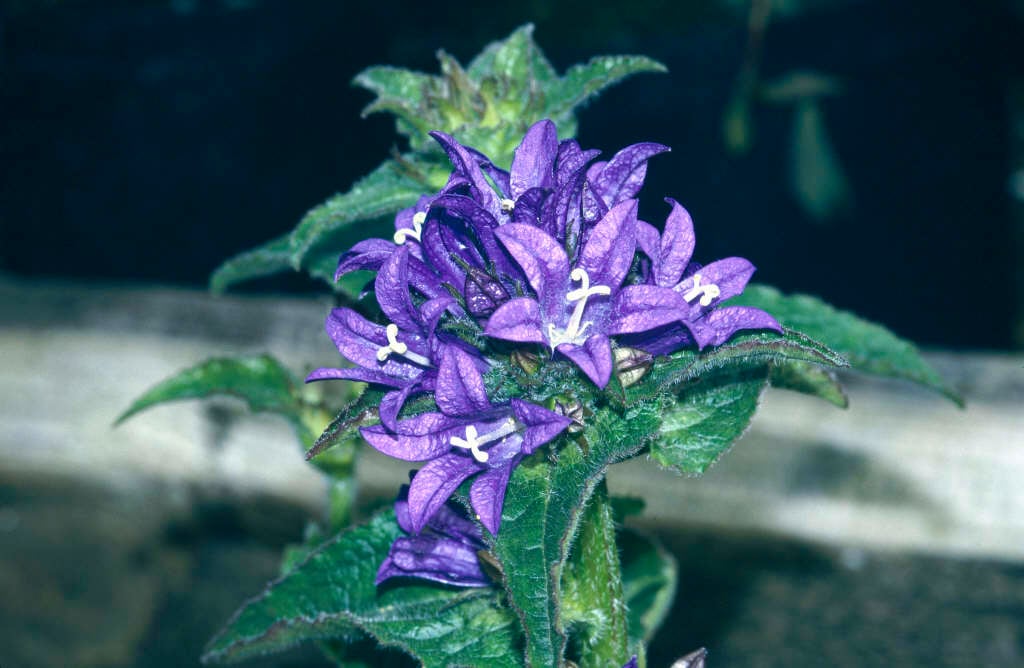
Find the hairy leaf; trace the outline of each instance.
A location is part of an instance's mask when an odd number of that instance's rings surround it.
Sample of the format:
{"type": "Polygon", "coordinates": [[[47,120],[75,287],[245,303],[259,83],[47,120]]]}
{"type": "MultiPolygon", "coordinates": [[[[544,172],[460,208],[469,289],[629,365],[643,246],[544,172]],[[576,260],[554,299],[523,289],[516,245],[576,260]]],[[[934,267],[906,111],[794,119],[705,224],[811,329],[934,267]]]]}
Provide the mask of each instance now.
{"type": "Polygon", "coordinates": [[[210,290],[216,293],[224,292],[230,286],[249,280],[274,274],[291,268],[290,235],[286,234],[260,246],[237,255],[221,264],[210,277],[209,284],[210,290]]]}
{"type": "Polygon", "coordinates": [[[356,399],[345,406],[334,418],[305,454],[307,461],[338,445],[344,444],[354,439],[361,439],[356,429],[360,427],[375,424],[379,421],[378,408],[385,392],[373,387],[366,387],[356,399]]]}
{"type": "Polygon", "coordinates": [[[570,113],[576,108],[609,87],[634,74],[645,72],[666,72],[667,68],[663,64],[644,56],[621,55],[595,57],[587,63],[572,66],[556,85],[549,90],[547,100],[547,111],[557,123],[559,118],[570,113]]]}
{"type": "Polygon", "coordinates": [[[628,616],[630,638],[633,643],[649,642],[669,614],[675,595],[678,576],[676,560],[655,539],[630,529],[620,531],[619,544],[621,548],[622,577],[628,616]]]}
{"type": "Polygon", "coordinates": [[[766,385],[767,367],[762,367],[702,376],[697,380],[681,387],[676,401],[668,403],[664,411],[658,440],[652,443],[650,451],[652,459],[661,465],[691,474],[701,474],[713,463],[745,432],[756,409],[760,395],[766,385]]]}
{"type": "Polygon", "coordinates": [[[610,410],[602,410],[593,416],[583,432],[580,443],[572,442],[558,451],[557,462],[553,465],[544,460],[523,462],[513,473],[506,494],[501,531],[497,537],[491,537],[492,551],[501,564],[510,602],[519,616],[526,634],[526,662],[533,666],[559,666],[566,647],[565,621],[561,617],[561,591],[562,571],[575,535],[582,510],[598,482],[602,481],[608,465],[634,455],[656,434],[660,418],[659,412],[653,403],[628,408],[622,415],[610,410]]]}
{"type": "Polygon", "coordinates": [[[737,335],[725,344],[699,352],[692,349],[680,350],[664,358],[657,358],[651,370],[637,383],[623,391],[627,402],[650,399],[671,388],[704,375],[727,369],[761,369],[770,363],[807,362],[820,365],[844,367],[849,365],[842,356],[821,343],[799,332],[788,330],[781,335],[774,332],[756,332],[737,335]]]}
{"type": "Polygon", "coordinates": [[[355,629],[370,634],[383,644],[406,650],[429,668],[455,665],[517,668],[522,665],[516,617],[500,604],[497,588],[461,590],[414,581],[388,583],[379,587],[374,585],[375,574],[395,538],[401,535],[392,511],[386,511],[361,526],[343,532],[311,553],[308,557],[237,612],[226,628],[211,641],[202,660],[209,662],[235,661],[269,652],[283,650],[299,642],[350,636],[355,629]]]}
{"type": "Polygon", "coordinates": [[[359,181],[346,193],[334,196],[305,215],[290,237],[292,267],[300,268],[303,264],[307,253],[325,236],[356,222],[394,213],[415,203],[416,199],[425,192],[425,185],[408,174],[398,163],[389,160],[359,181]]]}
{"type": "Polygon", "coordinates": [[[788,361],[770,365],[769,381],[772,386],[795,391],[821,398],[841,408],[848,408],[849,401],[834,372],[829,369],[805,362],[797,361],[788,361]]]}
{"type": "Polygon", "coordinates": [[[268,355],[214,358],[180,372],[156,385],[134,401],[128,409],[117,418],[114,424],[119,424],[139,412],[161,403],[185,399],[204,398],[217,395],[233,396],[244,400],[252,411],[277,413],[288,419],[303,443],[311,443],[313,436],[302,418],[302,407],[298,392],[299,382],[280,362],[268,355]]]}
{"type": "Polygon", "coordinates": [[[942,379],[939,375],[922,357],[914,345],[898,337],[884,327],[860,318],[852,313],[838,310],[814,297],[803,295],[784,295],[774,288],[761,285],[748,285],[744,293],[729,301],[730,305],[754,306],[770,313],[786,326],[802,332],[823,342],[846,357],[855,369],[867,373],[912,381],[939,392],[958,404],[963,405],[963,398],[942,379]]]}

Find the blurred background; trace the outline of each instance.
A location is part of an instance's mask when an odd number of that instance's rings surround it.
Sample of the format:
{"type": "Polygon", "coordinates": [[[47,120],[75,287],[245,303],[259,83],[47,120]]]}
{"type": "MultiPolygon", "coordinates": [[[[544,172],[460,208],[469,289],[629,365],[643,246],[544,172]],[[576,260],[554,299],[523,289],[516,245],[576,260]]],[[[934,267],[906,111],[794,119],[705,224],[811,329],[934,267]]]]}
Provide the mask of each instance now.
{"type": "MultiPolygon", "coordinates": [[[[299,369],[333,354],[319,327],[326,306],[323,287],[295,273],[256,281],[219,300],[201,292],[221,261],[292,229],[306,211],[377,166],[397,144],[391,116],[359,117],[372,96],[349,82],[369,65],[388,64],[434,73],[441,47],[463,62],[525,22],[557,70],[600,54],[639,53],[664,62],[670,73],[639,75],[607,92],[579,114],[581,144],[611,153],[630,142],[658,141],[674,148],[650,164],[641,217],[661,222],[670,195],[692,212],[698,236],[697,261],[741,254],[759,266],[756,279],[791,292],[811,292],[936,351],[930,357],[972,402],[966,413],[904,387],[853,380],[853,412],[817,428],[818,412],[772,394],[748,439],[696,486],[662,497],[642,471],[623,473],[618,489],[649,494],[650,522],[680,558],[683,588],[664,640],[652,647],[652,667],[703,644],[711,647],[711,666],[919,665],[1024,666],[1024,500],[1015,489],[1024,469],[1024,377],[1024,3],[1014,0],[725,0],[491,3],[487,5],[264,0],[0,0],[0,404],[8,435],[0,438],[0,666],[192,666],[205,641],[239,603],[275,573],[280,547],[300,536],[304,519],[322,510],[318,484],[279,424],[246,418],[233,402],[161,408],[114,432],[109,424],[132,397],[171,372],[214,354],[270,350],[299,369]]],[[[403,474],[370,457],[364,473],[367,505],[403,474]]],[[[318,665],[315,651],[251,665],[318,665]]]]}

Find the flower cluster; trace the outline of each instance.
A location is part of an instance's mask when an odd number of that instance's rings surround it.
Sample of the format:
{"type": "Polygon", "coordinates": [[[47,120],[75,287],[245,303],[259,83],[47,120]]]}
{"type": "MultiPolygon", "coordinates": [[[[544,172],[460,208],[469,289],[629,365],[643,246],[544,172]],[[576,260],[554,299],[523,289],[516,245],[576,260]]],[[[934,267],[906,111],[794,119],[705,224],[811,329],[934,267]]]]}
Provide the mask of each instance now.
{"type": "MultiPolygon", "coordinates": [[[[558,141],[555,125],[546,119],[532,126],[515,152],[509,172],[493,164],[487,156],[441,132],[432,133],[454,166],[446,186],[397,215],[393,239],[370,239],[357,244],[340,258],[337,277],[355,270],[376,271],[373,288],[384,322],[372,322],[348,307],[333,310],[327,321],[327,332],[352,367],[318,369],[308,379],[345,378],[388,388],[379,408],[380,425],[362,428],[362,435],[375,449],[400,459],[425,463],[411,481],[405,511],[408,531],[418,534],[443,512],[447,500],[464,481],[473,478],[468,498],[478,519],[491,534],[499,531],[505,488],[517,463],[567,430],[573,422],[570,411],[552,398],[507,397],[493,401],[486,386],[487,372],[514,349],[542,350],[541,359],[568,360],[598,389],[606,388],[616,367],[616,347],[660,356],[688,346],[719,345],[740,329],[782,329],[765,311],[720,304],[743,290],[755,267],[743,258],[728,258],[702,266],[690,261],[696,240],[689,214],[673,199],[662,231],[638,218],[636,197],[645,179],[648,159],[670,149],[656,143],[635,143],[603,162],[571,140],[558,141]],[[431,394],[438,410],[403,415],[403,407],[416,395],[431,394]]],[[[400,561],[395,551],[381,572],[388,576],[400,561]]]]}

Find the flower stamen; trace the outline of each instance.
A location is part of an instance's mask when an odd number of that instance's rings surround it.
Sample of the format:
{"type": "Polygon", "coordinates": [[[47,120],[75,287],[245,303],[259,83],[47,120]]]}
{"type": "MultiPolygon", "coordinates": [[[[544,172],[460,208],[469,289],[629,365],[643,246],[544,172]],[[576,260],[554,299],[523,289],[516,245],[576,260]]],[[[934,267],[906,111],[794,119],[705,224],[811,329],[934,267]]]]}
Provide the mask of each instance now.
{"type": "Polygon", "coordinates": [[[591,286],[588,273],[581,266],[572,270],[570,277],[571,281],[581,283],[581,287],[566,293],[566,301],[570,303],[576,303],[568,324],[565,329],[560,331],[552,324],[548,325],[549,340],[552,350],[562,343],[576,343],[592,323],[581,321],[589,297],[598,295],[607,296],[611,294],[610,286],[599,285],[591,286]]]}
{"type": "Polygon", "coordinates": [[[714,299],[720,296],[721,292],[718,286],[714,284],[700,285],[701,278],[700,274],[695,274],[692,288],[683,295],[683,299],[688,303],[700,296],[699,304],[702,306],[709,306],[714,299]]]}
{"type": "Polygon", "coordinates": [[[421,241],[422,228],[426,218],[426,213],[421,211],[414,214],[412,218],[413,229],[403,228],[396,231],[393,238],[396,244],[402,245],[408,237],[412,237],[417,241],[421,241]]]}
{"type": "Polygon", "coordinates": [[[468,425],[465,429],[465,438],[454,436],[449,440],[452,446],[469,450],[475,459],[481,463],[487,462],[490,454],[478,448],[483,445],[502,439],[515,431],[516,425],[514,419],[509,418],[496,430],[480,436],[475,425],[468,425]]]}
{"type": "Polygon", "coordinates": [[[503,213],[507,214],[511,214],[515,207],[515,201],[511,199],[504,198],[500,200],[500,208],[503,213]]]}
{"type": "Polygon", "coordinates": [[[429,359],[409,350],[407,344],[398,340],[397,337],[399,330],[397,324],[391,323],[385,329],[388,344],[379,347],[376,355],[379,362],[386,362],[392,353],[402,356],[414,363],[423,366],[432,366],[429,359]]]}

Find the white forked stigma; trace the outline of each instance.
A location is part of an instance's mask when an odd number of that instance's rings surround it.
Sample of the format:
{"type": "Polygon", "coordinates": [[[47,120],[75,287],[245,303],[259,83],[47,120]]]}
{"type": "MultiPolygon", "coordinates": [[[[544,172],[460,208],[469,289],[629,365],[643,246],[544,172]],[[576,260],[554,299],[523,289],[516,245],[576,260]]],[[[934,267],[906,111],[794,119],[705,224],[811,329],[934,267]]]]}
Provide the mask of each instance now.
{"type": "Polygon", "coordinates": [[[607,296],[611,294],[611,287],[601,285],[591,286],[589,275],[584,269],[578,267],[572,270],[570,277],[572,281],[581,283],[581,287],[566,293],[566,301],[570,303],[577,302],[566,329],[560,331],[552,324],[548,325],[549,340],[552,350],[562,343],[568,343],[579,344],[578,340],[592,323],[588,322],[583,323],[582,319],[587,301],[591,296],[600,295],[607,296]]]}
{"type": "Polygon", "coordinates": [[[714,284],[707,284],[702,286],[700,283],[701,279],[700,274],[695,274],[692,288],[682,296],[686,302],[691,302],[700,295],[699,305],[704,306],[709,306],[712,300],[720,296],[721,292],[718,286],[714,284]]]}
{"type": "Polygon", "coordinates": [[[424,366],[431,366],[430,360],[416,353],[409,350],[407,344],[398,341],[397,337],[399,330],[397,324],[391,323],[385,329],[388,344],[378,348],[376,358],[381,362],[385,362],[392,353],[402,356],[414,363],[424,366]]]}
{"type": "Polygon", "coordinates": [[[455,436],[450,439],[451,446],[468,449],[476,460],[481,463],[488,462],[489,454],[479,449],[479,447],[500,439],[514,432],[517,426],[513,418],[509,418],[497,429],[481,437],[474,425],[468,425],[465,429],[465,438],[455,436]]]}
{"type": "Polygon", "coordinates": [[[426,213],[421,211],[414,214],[412,218],[413,229],[403,228],[396,231],[393,238],[396,244],[402,245],[408,237],[412,237],[417,241],[421,241],[422,226],[426,219],[426,213]]]}
{"type": "Polygon", "coordinates": [[[506,214],[511,214],[515,207],[515,202],[511,199],[504,198],[500,200],[500,207],[502,212],[506,214]]]}

